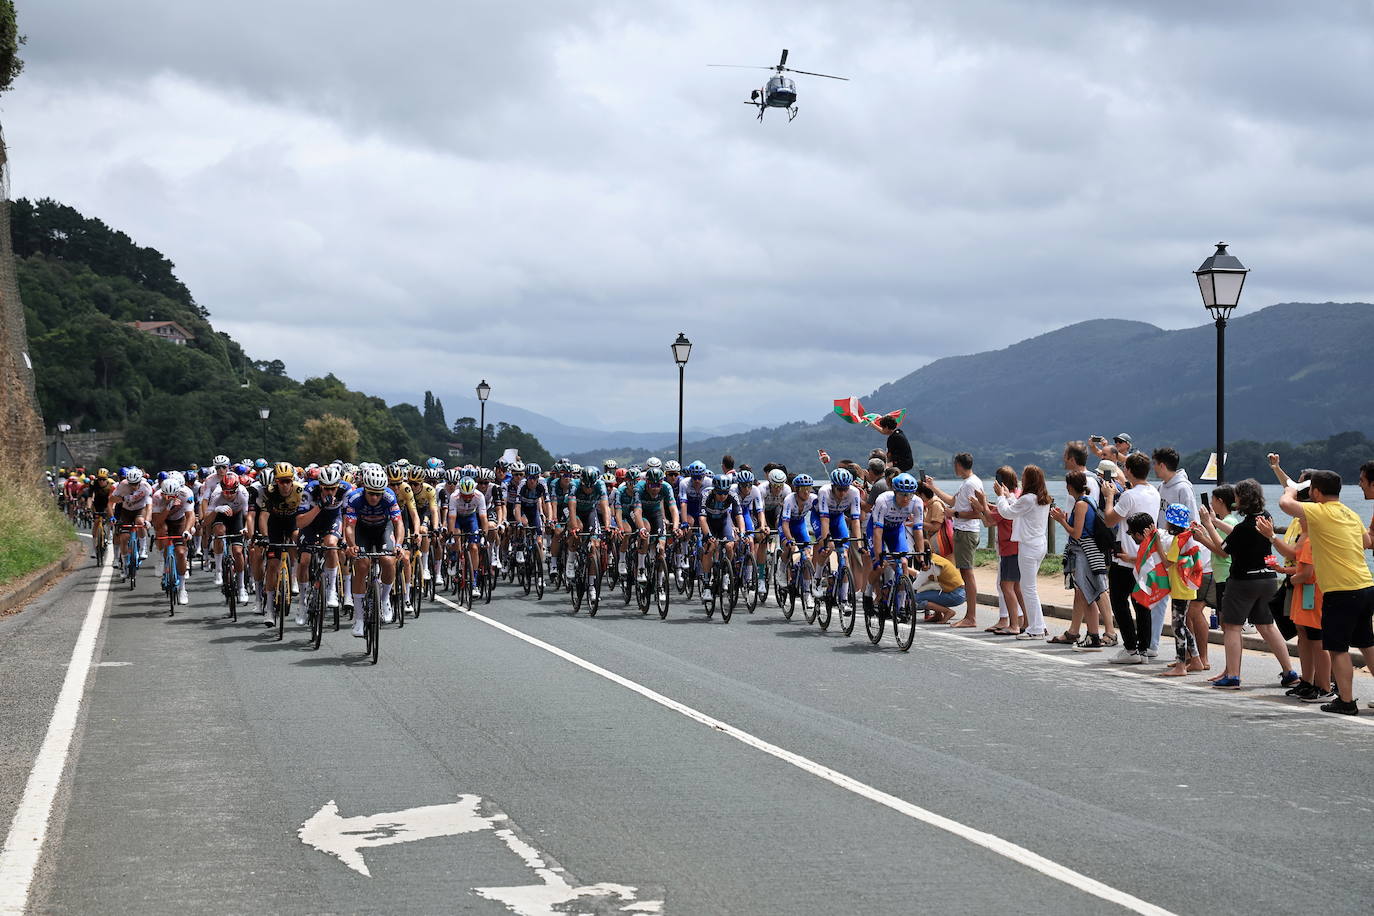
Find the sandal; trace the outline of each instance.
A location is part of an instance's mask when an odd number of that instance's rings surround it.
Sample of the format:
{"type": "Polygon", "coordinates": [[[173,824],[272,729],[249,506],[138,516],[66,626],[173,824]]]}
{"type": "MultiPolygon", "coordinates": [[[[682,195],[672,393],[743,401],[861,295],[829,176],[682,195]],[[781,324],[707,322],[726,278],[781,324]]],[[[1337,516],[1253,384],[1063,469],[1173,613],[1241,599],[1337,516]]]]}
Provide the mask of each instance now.
{"type": "Polygon", "coordinates": [[[1118,643],[1118,636],[1114,633],[1102,637],[1101,641],[1103,647],[1115,647],[1118,643]]]}
{"type": "Polygon", "coordinates": [[[994,635],[1005,636],[1018,636],[1018,630],[1008,627],[1003,627],[1001,628],[995,628],[991,631],[994,635]]]}
{"type": "Polygon", "coordinates": [[[1074,634],[1067,631],[1046,641],[1050,644],[1063,645],[1072,645],[1077,643],[1080,638],[1079,634],[1074,634]]]}

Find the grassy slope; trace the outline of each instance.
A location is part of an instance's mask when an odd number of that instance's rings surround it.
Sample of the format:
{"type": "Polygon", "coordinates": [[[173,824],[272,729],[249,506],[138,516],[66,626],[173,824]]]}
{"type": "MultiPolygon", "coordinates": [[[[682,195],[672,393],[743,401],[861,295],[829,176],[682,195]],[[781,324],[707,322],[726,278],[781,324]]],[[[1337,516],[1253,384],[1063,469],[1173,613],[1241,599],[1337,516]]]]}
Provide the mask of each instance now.
{"type": "Polygon", "coordinates": [[[68,543],[76,539],[76,534],[48,498],[36,493],[7,491],[0,494],[0,586],[60,559],[68,543]]]}

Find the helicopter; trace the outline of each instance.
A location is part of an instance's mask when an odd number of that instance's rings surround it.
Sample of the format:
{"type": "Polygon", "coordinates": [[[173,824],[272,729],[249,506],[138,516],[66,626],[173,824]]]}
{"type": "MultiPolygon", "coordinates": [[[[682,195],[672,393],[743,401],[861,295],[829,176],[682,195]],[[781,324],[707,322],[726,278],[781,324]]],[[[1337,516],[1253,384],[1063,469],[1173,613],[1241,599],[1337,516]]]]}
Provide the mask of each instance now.
{"type": "Polygon", "coordinates": [[[783,48],[778,65],[765,67],[742,65],[729,65],[709,64],[710,67],[717,67],[773,70],[776,74],[769,78],[763,87],[752,92],[750,101],[744,102],[759,108],[758,120],[762,121],[767,109],[773,107],[785,109],[788,113],[789,122],[797,117],[798,111],[796,104],[797,93],[794,81],[782,74],[795,73],[847,81],[846,77],[796,70],[786,67],[789,51],[783,48]]]}

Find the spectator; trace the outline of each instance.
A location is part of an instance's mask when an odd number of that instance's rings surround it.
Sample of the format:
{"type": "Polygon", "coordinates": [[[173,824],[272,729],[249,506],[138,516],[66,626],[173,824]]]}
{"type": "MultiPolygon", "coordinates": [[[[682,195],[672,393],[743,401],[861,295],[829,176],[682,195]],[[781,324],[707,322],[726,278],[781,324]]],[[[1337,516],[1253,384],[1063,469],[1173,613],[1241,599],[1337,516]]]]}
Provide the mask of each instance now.
{"type": "Polygon", "coordinates": [[[1197,599],[1197,589],[1203,578],[1202,548],[1192,535],[1191,524],[1195,517],[1192,510],[1180,503],[1172,503],[1165,508],[1164,531],[1158,532],[1154,542],[1157,555],[1164,565],[1170,585],[1169,599],[1172,612],[1172,625],[1177,659],[1160,676],[1182,677],[1189,673],[1203,670],[1198,644],[1188,620],[1190,609],[1197,599]]]}
{"type": "Polygon", "coordinates": [[[1067,513],[1057,506],[1051,510],[1051,517],[1065,528],[1069,539],[1065,555],[1065,583],[1074,595],[1073,615],[1068,631],[1048,642],[1071,645],[1086,651],[1096,651],[1115,642],[1114,633],[1108,628],[1109,643],[1099,633],[1099,615],[1104,625],[1110,622],[1110,615],[1099,613],[1099,606],[1107,591],[1108,559],[1103,547],[1094,536],[1098,511],[1094,501],[1089,497],[1087,483],[1089,476],[1082,468],[1068,471],[1065,477],[1066,488],[1073,501],[1073,509],[1067,513]],[[1079,626],[1086,626],[1087,636],[1080,636],[1079,626]]]}
{"type": "Polygon", "coordinates": [[[909,442],[904,432],[900,429],[896,419],[890,416],[882,416],[873,426],[887,435],[886,449],[888,462],[897,468],[901,472],[909,472],[914,466],[914,460],[909,442]]]}
{"type": "MultiPolygon", "coordinates": [[[[1153,450],[1152,459],[1153,469],[1160,482],[1158,489],[1162,501],[1155,519],[1158,527],[1167,531],[1165,516],[1168,505],[1179,504],[1188,509],[1190,520],[1199,519],[1199,507],[1195,492],[1186,470],[1180,467],[1181,461],[1178,452],[1169,446],[1153,450]]],[[[1152,616],[1151,650],[1157,654],[1165,615],[1171,600],[1162,602],[1151,608],[1152,616]]],[[[1203,603],[1195,598],[1189,602],[1188,619],[1196,641],[1197,631],[1192,622],[1206,623],[1203,603]]],[[[1197,542],[1203,553],[1202,558],[1204,573],[1210,569],[1210,553],[1197,542]]]]}
{"type": "MultiPolygon", "coordinates": [[[[991,527],[995,527],[999,562],[997,584],[999,596],[999,618],[996,625],[985,630],[997,635],[1016,636],[1025,631],[1024,604],[1021,594],[1021,576],[1017,558],[1019,546],[1013,537],[1014,519],[1000,515],[995,506],[990,506],[984,521],[991,527]]],[[[1014,491],[1014,496],[1020,497],[1020,490],[1015,471],[1008,465],[997,469],[993,478],[1005,487],[1014,491]]]]}
{"type": "Polygon", "coordinates": [[[895,468],[889,469],[885,461],[877,457],[871,457],[860,478],[868,484],[864,497],[864,509],[865,513],[871,512],[872,505],[881,494],[890,490],[890,482],[895,473],[895,468]]]}
{"type": "Polygon", "coordinates": [[[1321,628],[1323,646],[1329,654],[1339,697],[1319,707],[1324,711],[1350,715],[1359,714],[1353,693],[1353,667],[1349,654],[1351,646],[1362,649],[1367,664],[1374,670],[1374,582],[1364,558],[1364,551],[1374,545],[1370,532],[1351,509],[1340,502],[1341,478],[1336,472],[1320,470],[1312,473],[1310,479],[1311,502],[1305,503],[1298,499],[1297,485],[1288,485],[1280,502],[1281,509],[1295,519],[1301,519],[1311,545],[1316,582],[1323,592],[1321,628]]]}
{"type": "Polygon", "coordinates": [[[1116,436],[1109,446],[1105,437],[1093,436],[1089,438],[1089,446],[1097,457],[1104,460],[1109,460],[1120,466],[1124,465],[1124,461],[1133,452],[1133,444],[1131,436],[1125,432],[1116,436]]]}
{"type": "MultiPolygon", "coordinates": [[[[1297,630],[1301,681],[1286,693],[1305,703],[1326,703],[1338,698],[1331,688],[1332,676],[1330,656],[1321,646],[1321,616],[1322,594],[1315,578],[1310,539],[1301,531],[1302,523],[1294,518],[1282,539],[1275,539],[1273,524],[1264,519],[1256,523],[1260,534],[1270,539],[1275,549],[1290,561],[1290,565],[1280,568],[1279,573],[1288,575],[1292,587],[1289,615],[1297,630]],[[1289,534],[1295,531],[1300,533],[1290,540],[1289,534]]],[[[1298,490],[1298,498],[1304,502],[1310,491],[1310,484],[1308,490],[1298,490]]],[[[1310,478],[1310,471],[1304,471],[1300,476],[1299,484],[1310,478]]],[[[1284,487],[1289,484],[1284,474],[1284,487]]]]}
{"type": "Polygon", "coordinates": [[[915,607],[925,610],[925,622],[946,623],[956,613],[954,609],[966,599],[962,576],[953,563],[942,556],[933,554],[930,568],[918,573],[913,582],[915,607]],[[926,588],[933,583],[936,588],[926,588]]]}
{"type": "Polygon", "coordinates": [[[1150,466],[1149,458],[1135,452],[1125,459],[1125,475],[1129,486],[1118,496],[1115,485],[1104,486],[1103,522],[1117,530],[1113,545],[1113,561],[1108,573],[1110,603],[1122,644],[1122,650],[1109,660],[1116,664],[1142,664],[1148,656],[1152,625],[1150,609],[1139,605],[1132,596],[1136,588],[1135,565],[1137,547],[1127,531],[1127,520],[1133,515],[1144,512],[1153,518],[1158,513],[1159,497],[1158,490],[1147,482],[1150,466]]]}
{"type": "Polygon", "coordinates": [[[954,530],[944,502],[936,495],[933,488],[928,483],[922,483],[918,488],[917,494],[922,499],[924,506],[924,525],[929,537],[932,551],[948,558],[952,558],[954,551],[954,530]]]}
{"type": "Polygon", "coordinates": [[[953,461],[955,473],[962,483],[953,497],[937,488],[933,479],[927,477],[926,482],[937,495],[953,512],[954,542],[953,560],[963,579],[966,596],[966,615],[951,625],[957,628],[976,628],[977,587],[974,569],[981,530],[981,520],[986,510],[987,501],[982,482],[973,472],[973,457],[965,451],[955,455],[953,461]]]}
{"type": "Polygon", "coordinates": [[[731,454],[726,454],[722,456],[720,465],[723,474],[727,475],[731,473],[736,469],[735,460],[731,454]]]}
{"type": "Polygon", "coordinates": [[[1217,534],[1214,518],[1210,512],[1203,513],[1200,525],[1194,525],[1194,530],[1214,554],[1228,556],[1232,562],[1221,610],[1225,653],[1225,669],[1212,686],[1221,689],[1237,689],[1241,687],[1242,626],[1247,620],[1254,625],[1279,663],[1281,672],[1280,683],[1285,688],[1297,685],[1301,678],[1292,668],[1287,646],[1274,622],[1269,603],[1278,589],[1277,575],[1269,565],[1270,541],[1258,531],[1256,524],[1259,519],[1268,518],[1262,489],[1257,481],[1249,478],[1235,485],[1236,507],[1241,519],[1224,539],[1217,534]]]}
{"type": "Polygon", "coordinates": [[[1119,465],[1109,460],[1101,460],[1098,465],[1096,472],[1099,488],[1099,508],[1105,510],[1105,504],[1102,496],[1105,492],[1107,487],[1111,487],[1116,495],[1120,495],[1124,490],[1124,476],[1119,465]]]}
{"type": "Polygon", "coordinates": [[[1101,490],[1098,478],[1087,469],[1088,449],[1085,443],[1081,441],[1070,441],[1065,444],[1062,459],[1066,475],[1075,471],[1084,472],[1087,483],[1086,496],[1096,509],[1101,507],[1101,490]]]}
{"type": "Polygon", "coordinates": [[[1013,491],[999,482],[994,484],[999,516],[1013,518],[1013,538],[1018,544],[1017,558],[1027,623],[1026,631],[1017,635],[1018,639],[1037,639],[1048,635],[1038,594],[1038,580],[1040,565],[1046,555],[1049,513],[1053,503],[1047,489],[1043,470],[1035,465],[1026,465],[1022,472],[1020,495],[1013,497],[1013,491]]]}

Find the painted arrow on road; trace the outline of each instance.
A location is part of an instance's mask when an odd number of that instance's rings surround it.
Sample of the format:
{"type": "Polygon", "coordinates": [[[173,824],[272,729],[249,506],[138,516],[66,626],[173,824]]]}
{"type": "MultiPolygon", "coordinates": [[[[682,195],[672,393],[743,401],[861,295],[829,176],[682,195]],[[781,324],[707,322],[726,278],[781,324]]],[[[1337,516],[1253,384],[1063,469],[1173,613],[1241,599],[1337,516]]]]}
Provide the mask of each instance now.
{"type": "Polygon", "coordinates": [[[371,876],[361,850],[437,837],[457,835],[493,829],[493,819],[477,813],[483,799],[475,795],[461,795],[456,803],[425,806],[367,816],[341,817],[336,803],[332,799],[299,827],[298,836],[304,843],[338,858],[349,867],[365,876],[371,876]]]}
{"type": "Polygon", "coordinates": [[[517,916],[559,916],[563,914],[663,914],[665,901],[660,891],[607,882],[582,885],[555,861],[523,838],[510,818],[475,795],[460,795],[456,803],[425,806],[367,816],[343,817],[332,799],[300,826],[297,836],[306,844],[335,857],[360,874],[371,878],[362,850],[426,839],[490,831],[538,878],[538,883],[521,886],[472,888],[477,895],[505,906],[517,916]]]}

